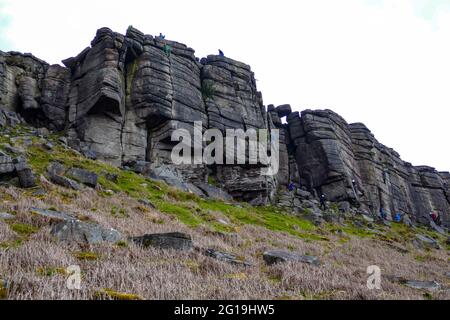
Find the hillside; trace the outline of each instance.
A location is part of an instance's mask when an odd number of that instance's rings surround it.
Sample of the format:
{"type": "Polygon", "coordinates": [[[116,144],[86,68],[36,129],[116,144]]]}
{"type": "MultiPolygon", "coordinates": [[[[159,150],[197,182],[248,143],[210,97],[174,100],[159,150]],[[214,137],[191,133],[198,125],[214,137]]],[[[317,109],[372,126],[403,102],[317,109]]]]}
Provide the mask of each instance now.
{"type": "Polygon", "coordinates": [[[11,299],[291,299],[449,299],[448,244],[446,236],[422,227],[410,227],[403,224],[374,222],[367,216],[355,216],[332,207],[328,212],[329,222],[312,220],[309,210],[297,213],[274,207],[253,207],[246,203],[212,200],[178,190],[130,171],[120,169],[100,161],[89,160],[66,145],[62,136],[20,124],[1,128],[0,142],[3,158],[20,156],[26,159],[35,176],[36,186],[29,189],[19,188],[20,179],[2,176],[3,184],[0,188],[0,253],[1,298],[11,299]],[[143,247],[129,237],[178,232],[191,236],[194,243],[175,250],[158,247],[143,247]],[[70,188],[60,186],[50,181],[61,182],[51,172],[55,161],[67,168],[83,168],[98,178],[95,186],[79,176],[78,181],[68,178],[70,188]],[[72,229],[72,233],[55,233],[65,216],[73,217],[75,225],[99,225],[106,230],[113,228],[120,233],[119,237],[97,241],[86,236],[96,232],[89,228],[72,229]],[[271,249],[302,255],[302,260],[271,265],[267,254],[271,249]],[[382,290],[368,290],[366,268],[373,264],[382,269],[382,290]],[[68,290],[66,268],[78,264],[82,272],[82,290],[68,290]],[[235,255],[223,261],[205,253],[208,248],[235,255]],[[413,288],[423,286],[431,288],[427,290],[413,288]]]}

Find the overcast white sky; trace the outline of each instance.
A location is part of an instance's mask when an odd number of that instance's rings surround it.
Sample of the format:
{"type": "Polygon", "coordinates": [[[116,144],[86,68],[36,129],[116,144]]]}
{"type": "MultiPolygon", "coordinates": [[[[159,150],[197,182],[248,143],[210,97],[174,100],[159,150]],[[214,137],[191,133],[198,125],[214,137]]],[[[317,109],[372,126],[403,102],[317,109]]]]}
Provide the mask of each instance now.
{"type": "Polygon", "coordinates": [[[363,122],[373,131],[380,142],[396,149],[405,160],[417,165],[427,164],[446,171],[450,170],[450,118],[450,0],[297,0],[255,1],[233,0],[154,0],[150,1],[124,0],[81,0],[75,1],[57,0],[0,0],[0,49],[4,51],[13,50],[29,52],[51,63],[58,63],[63,59],[75,55],[88,46],[98,28],[106,26],[123,33],[130,24],[149,34],[165,33],[169,39],[185,43],[195,49],[200,58],[221,49],[230,57],[250,64],[255,72],[266,104],[278,104],[289,103],[298,111],[308,108],[329,108],[339,113],[349,122],[363,122]]]}

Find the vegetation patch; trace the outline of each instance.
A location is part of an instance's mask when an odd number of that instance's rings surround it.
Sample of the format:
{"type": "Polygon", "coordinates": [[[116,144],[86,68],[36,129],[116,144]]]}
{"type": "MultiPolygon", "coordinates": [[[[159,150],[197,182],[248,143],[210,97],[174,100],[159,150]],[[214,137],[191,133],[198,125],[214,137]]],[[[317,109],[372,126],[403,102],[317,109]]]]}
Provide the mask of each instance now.
{"type": "Polygon", "coordinates": [[[12,223],[14,224],[10,224],[10,227],[13,231],[22,236],[27,237],[37,232],[39,229],[31,225],[27,224],[17,223],[12,223]]]}
{"type": "Polygon", "coordinates": [[[119,292],[109,289],[101,289],[103,290],[96,291],[94,295],[96,299],[104,300],[123,301],[133,301],[144,300],[141,296],[133,294],[127,293],[123,293],[119,292]]]}
{"type": "Polygon", "coordinates": [[[95,261],[100,259],[102,257],[98,254],[93,252],[76,252],[75,254],[74,252],[74,257],[82,261],[95,261]]]}

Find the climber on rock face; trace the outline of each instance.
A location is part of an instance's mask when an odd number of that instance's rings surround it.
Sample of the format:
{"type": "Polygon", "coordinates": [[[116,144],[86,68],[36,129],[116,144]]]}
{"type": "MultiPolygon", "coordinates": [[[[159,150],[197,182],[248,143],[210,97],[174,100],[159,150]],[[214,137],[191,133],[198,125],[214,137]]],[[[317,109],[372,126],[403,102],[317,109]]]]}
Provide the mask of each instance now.
{"type": "Polygon", "coordinates": [[[320,198],[320,206],[322,210],[326,210],[327,208],[326,201],[326,197],[323,193],[320,198]]]}
{"type": "Polygon", "coordinates": [[[430,213],[430,217],[435,224],[438,225],[440,224],[440,216],[438,212],[437,211],[433,211],[431,212],[430,213]]]}
{"type": "Polygon", "coordinates": [[[394,217],[394,221],[398,223],[400,223],[402,220],[402,215],[403,217],[402,213],[398,212],[394,217]]]}
{"type": "Polygon", "coordinates": [[[224,57],[225,56],[223,51],[220,49],[219,50],[219,56],[224,57]]]}
{"type": "Polygon", "coordinates": [[[164,36],[161,32],[158,37],[160,38],[158,39],[164,40],[165,38],[165,34],[164,36]]]}
{"type": "Polygon", "coordinates": [[[171,49],[172,49],[170,45],[166,44],[165,44],[163,48],[164,53],[170,58],[171,54],[171,49]]]}
{"type": "Polygon", "coordinates": [[[289,191],[292,192],[295,190],[295,185],[292,183],[291,182],[288,186],[289,191]]]}
{"type": "Polygon", "coordinates": [[[384,220],[382,221],[387,220],[387,216],[385,211],[383,207],[381,207],[380,209],[380,213],[381,219],[384,220]]]}

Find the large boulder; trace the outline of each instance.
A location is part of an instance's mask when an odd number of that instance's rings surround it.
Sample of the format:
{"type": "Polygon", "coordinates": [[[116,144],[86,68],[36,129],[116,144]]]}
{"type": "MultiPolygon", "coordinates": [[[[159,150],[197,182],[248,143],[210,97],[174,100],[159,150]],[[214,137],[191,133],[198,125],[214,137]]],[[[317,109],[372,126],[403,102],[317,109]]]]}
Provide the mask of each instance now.
{"type": "Polygon", "coordinates": [[[116,230],[110,228],[108,229],[103,227],[96,223],[84,222],[77,220],[67,220],[56,224],[52,227],[51,234],[56,237],[60,241],[69,243],[90,244],[98,244],[104,242],[116,243],[122,239],[122,235],[116,230]]]}
{"type": "Polygon", "coordinates": [[[96,173],[86,170],[78,168],[73,168],[66,172],[67,176],[81,183],[90,187],[94,188],[97,186],[98,180],[98,176],[96,173]]]}

